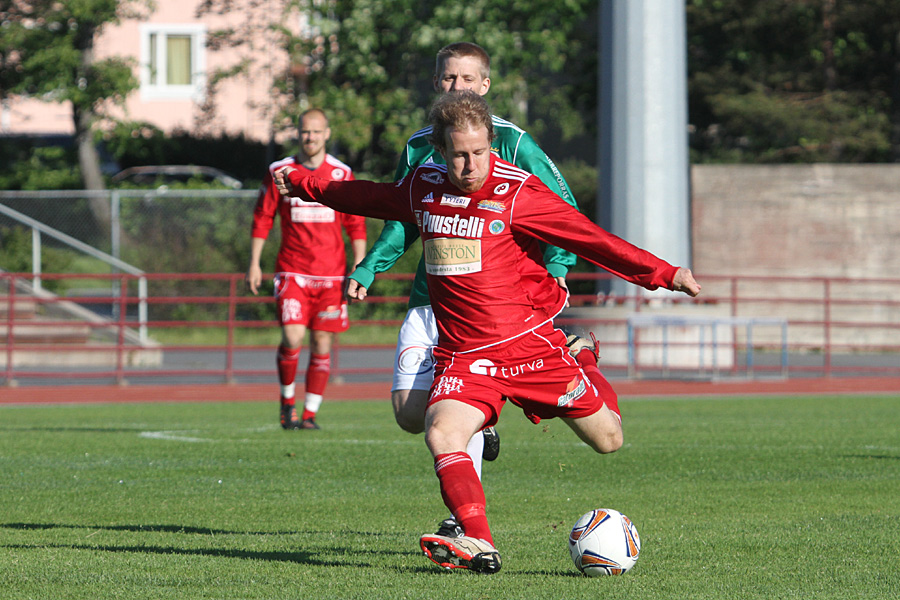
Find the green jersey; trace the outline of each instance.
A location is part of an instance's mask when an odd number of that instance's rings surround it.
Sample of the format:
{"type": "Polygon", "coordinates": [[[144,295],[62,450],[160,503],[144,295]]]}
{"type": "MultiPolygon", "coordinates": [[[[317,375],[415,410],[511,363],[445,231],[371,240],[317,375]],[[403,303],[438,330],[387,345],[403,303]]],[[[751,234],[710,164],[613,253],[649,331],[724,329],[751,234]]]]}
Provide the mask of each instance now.
{"type": "MultiPolygon", "coordinates": [[[[535,175],[569,204],[577,208],[575,201],[564,178],[555,165],[528,133],[508,121],[492,116],[495,137],[491,150],[501,158],[535,175]]],[[[368,289],[373,282],[376,274],[389,270],[420,235],[416,224],[386,220],[382,232],[364,259],[349,277],[368,289]]],[[[413,134],[408,141],[395,174],[395,180],[400,180],[420,165],[430,162],[444,163],[443,158],[428,141],[433,128],[429,126],[413,134]]],[[[552,277],[564,277],[577,260],[574,254],[556,247],[547,246],[544,252],[544,260],[548,271],[552,277]]],[[[424,259],[420,259],[409,300],[409,308],[431,304],[428,293],[424,259]]]]}

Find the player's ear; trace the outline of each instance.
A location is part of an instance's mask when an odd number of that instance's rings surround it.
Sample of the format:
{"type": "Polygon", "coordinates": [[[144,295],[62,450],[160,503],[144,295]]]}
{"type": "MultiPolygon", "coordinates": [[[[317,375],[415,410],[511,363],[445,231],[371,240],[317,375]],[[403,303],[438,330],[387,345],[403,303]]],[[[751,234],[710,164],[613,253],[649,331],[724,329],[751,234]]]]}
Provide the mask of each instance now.
{"type": "Polygon", "coordinates": [[[480,95],[484,96],[488,92],[490,88],[491,82],[490,78],[485,78],[482,82],[481,89],[480,87],[479,95],[480,95]]]}

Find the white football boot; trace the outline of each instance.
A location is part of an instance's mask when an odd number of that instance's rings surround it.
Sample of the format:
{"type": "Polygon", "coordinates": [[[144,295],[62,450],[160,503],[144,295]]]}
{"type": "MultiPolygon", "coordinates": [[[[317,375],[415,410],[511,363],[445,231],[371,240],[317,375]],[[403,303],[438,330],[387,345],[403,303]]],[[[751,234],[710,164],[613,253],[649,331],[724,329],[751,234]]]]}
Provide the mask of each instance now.
{"type": "Polygon", "coordinates": [[[501,560],[499,552],[489,543],[484,540],[467,536],[455,537],[450,537],[433,534],[425,534],[420,539],[420,546],[427,557],[440,566],[446,569],[468,569],[474,572],[490,574],[498,572],[501,567],[501,560]]]}
{"type": "Polygon", "coordinates": [[[577,356],[581,351],[586,349],[591,351],[599,368],[599,343],[593,333],[591,331],[591,341],[573,334],[567,336],[567,341],[566,345],[569,350],[570,355],[577,358],[577,356]]]}

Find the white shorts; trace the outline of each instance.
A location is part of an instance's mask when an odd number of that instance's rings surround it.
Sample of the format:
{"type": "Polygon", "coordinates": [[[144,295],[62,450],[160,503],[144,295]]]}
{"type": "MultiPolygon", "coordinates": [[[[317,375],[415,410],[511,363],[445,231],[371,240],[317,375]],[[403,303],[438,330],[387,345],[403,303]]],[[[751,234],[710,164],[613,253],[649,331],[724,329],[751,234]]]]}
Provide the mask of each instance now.
{"type": "Polygon", "coordinates": [[[434,361],[432,355],[432,348],[437,345],[438,333],[434,316],[431,306],[420,306],[409,310],[399,331],[393,375],[392,391],[401,390],[430,390],[434,377],[434,361]]]}

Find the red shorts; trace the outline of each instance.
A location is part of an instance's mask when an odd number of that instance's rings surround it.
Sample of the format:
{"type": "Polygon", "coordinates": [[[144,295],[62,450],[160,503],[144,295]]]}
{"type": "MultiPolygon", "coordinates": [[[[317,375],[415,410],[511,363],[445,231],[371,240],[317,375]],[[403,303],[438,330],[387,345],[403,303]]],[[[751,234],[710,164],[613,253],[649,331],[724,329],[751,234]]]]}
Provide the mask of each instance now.
{"type": "Polygon", "coordinates": [[[343,291],[343,278],[327,279],[310,278],[291,274],[278,274],[275,278],[275,293],[279,323],[282,325],[299,324],[305,325],[308,329],[340,333],[349,329],[348,307],[343,291]]]}
{"type": "Polygon", "coordinates": [[[604,389],[598,389],[586,376],[566,347],[566,335],[549,324],[501,345],[469,353],[451,353],[438,347],[433,350],[436,364],[429,405],[447,399],[458,400],[477,408],[485,414],[485,427],[496,423],[506,399],[521,407],[528,418],[537,424],[542,419],[558,417],[576,418],[589,416],[602,408],[605,397],[615,393],[606,381],[604,389]]]}

